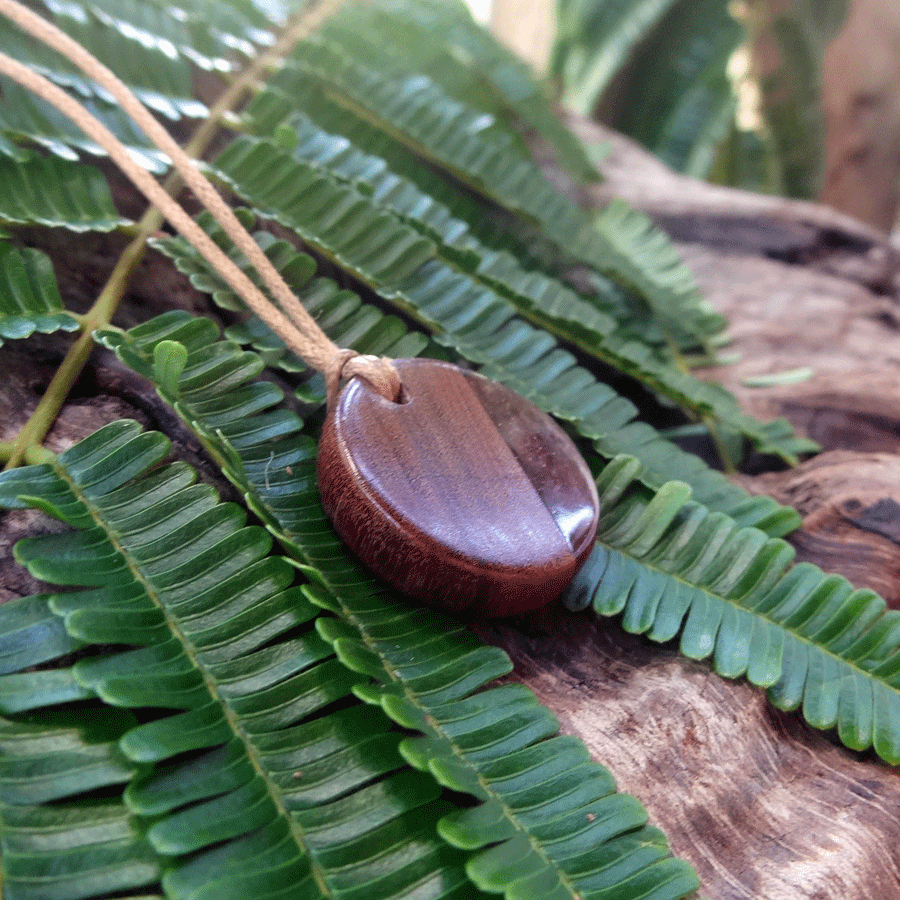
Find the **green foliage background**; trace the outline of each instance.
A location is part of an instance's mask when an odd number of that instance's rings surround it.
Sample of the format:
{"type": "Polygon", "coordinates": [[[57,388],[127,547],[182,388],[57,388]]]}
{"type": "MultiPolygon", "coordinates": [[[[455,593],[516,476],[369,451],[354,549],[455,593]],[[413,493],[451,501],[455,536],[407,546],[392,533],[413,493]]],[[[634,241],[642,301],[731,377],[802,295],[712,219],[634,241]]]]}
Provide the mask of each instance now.
{"type": "Polygon", "coordinates": [[[548,71],[565,105],[583,115],[597,114],[600,120],[638,141],[676,171],[732,186],[808,199],[816,196],[822,178],[825,134],[821,97],[822,59],[827,43],[840,28],[848,12],[848,0],[795,0],[782,4],[759,0],[739,5],[723,0],[558,0],[558,27],[548,71]],[[772,71],[760,72],[751,44],[766,43],[765,58],[772,71]],[[746,73],[728,70],[738,53],[746,73]],[[752,116],[738,112],[757,96],[752,116]]]}

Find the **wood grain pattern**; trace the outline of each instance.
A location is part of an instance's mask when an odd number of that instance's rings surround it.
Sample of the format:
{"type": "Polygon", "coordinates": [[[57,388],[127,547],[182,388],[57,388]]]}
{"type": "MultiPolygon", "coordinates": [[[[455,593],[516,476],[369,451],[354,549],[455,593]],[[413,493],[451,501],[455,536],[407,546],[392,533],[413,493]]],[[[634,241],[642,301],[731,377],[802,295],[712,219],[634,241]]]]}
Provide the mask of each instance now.
{"type": "Polygon", "coordinates": [[[481,615],[506,615],[542,606],[554,599],[571,578],[591,546],[597,525],[598,499],[591,475],[571,441],[548,416],[513,392],[478,375],[444,363],[425,360],[397,360],[404,388],[403,403],[391,403],[359,379],[349,382],[330,413],[319,449],[319,483],[323,504],[338,533],[368,567],[412,597],[458,611],[469,609],[481,615]]]}

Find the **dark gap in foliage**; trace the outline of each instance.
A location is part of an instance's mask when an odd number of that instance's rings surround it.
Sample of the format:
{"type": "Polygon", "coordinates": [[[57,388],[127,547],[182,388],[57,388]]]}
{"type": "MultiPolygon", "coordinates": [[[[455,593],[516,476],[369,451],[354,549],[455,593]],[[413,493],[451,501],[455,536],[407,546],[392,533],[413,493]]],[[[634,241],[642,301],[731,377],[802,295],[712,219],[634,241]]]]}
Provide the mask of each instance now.
{"type": "MultiPolygon", "coordinates": [[[[55,670],[73,665],[81,660],[105,656],[120,652],[136,649],[130,645],[90,644],[71,653],[59,656],[28,668],[26,671],[38,671],[55,670]]],[[[53,591],[54,594],[79,592],[80,588],[73,588],[68,590],[64,588],[58,588],[53,591]]]]}
{"type": "MultiPolygon", "coordinates": [[[[700,458],[712,469],[722,470],[722,460],[714,442],[707,429],[702,433],[684,436],[672,435],[669,439],[682,450],[700,458]]],[[[746,471],[746,455],[743,453],[738,457],[741,461],[740,471],[746,471]]],[[[742,441],[741,446],[746,448],[748,442],[742,441]]]]}
{"type": "Polygon", "coordinates": [[[760,453],[753,450],[748,445],[747,450],[742,461],[741,472],[751,475],[757,475],[770,472],[787,471],[790,467],[785,461],[776,455],[760,453]]]}
{"type": "Polygon", "coordinates": [[[173,706],[171,707],[162,706],[158,707],[137,707],[131,708],[138,721],[139,725],[164,719],[177,714],[182,711],[182,707],[173,706]]]}

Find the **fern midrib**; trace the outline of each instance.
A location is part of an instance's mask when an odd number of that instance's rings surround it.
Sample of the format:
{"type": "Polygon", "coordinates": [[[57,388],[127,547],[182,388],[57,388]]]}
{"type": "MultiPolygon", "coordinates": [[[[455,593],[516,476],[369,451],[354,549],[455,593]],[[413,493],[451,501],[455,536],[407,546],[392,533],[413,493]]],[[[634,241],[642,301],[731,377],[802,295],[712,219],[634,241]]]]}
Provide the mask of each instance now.
{"type": "Polygon", "coordinates": [[[266,786],[266,791],[274,806],[285,821],[289,831],[306,858],[312,875],[324,897],[334,896],[315,857],[306,845],[302,830],[281,802],[281,795],[272,782],[252,742],[248,737],[237,716],[218,691],[216,684],[200,661],[193,645],[186,637],[162,600],[159,593],[130,554],[116,532],[110,527],[100,511],[81,490],[65,468],[54,459],[51,464],[55,473],[69,488],[77,499],[85,506],[92,521],[104,532],[111,544],[123,559],[129,571],[161,612],[169,630],[181,645],[185,655],[200,674],[212,701],[218,704],[234,735],[240,739],[251,764],[266,786]]]}
{"type": "MultiPolygon", "coordinates": [[[[618,553],[667,578],[678,582],[693,591],[700,591],[705,596],[717,602],[729,604],[735,609],[751,615],[776,627],[807,647],[827,655],[842,666],[850,667],[854,674],[859,674],[868,679],[877,680],[888,689],[898,693],[898,689],[892,686],[885,680],[859,665],[855,660],[851,660],[814,641],[759,611],[742,605],[739,599],[731,598],[714,593],[705,587],[688,581],[676,574],[628,553],[621,549],[606,544],[601,540],[597,540],[607,551],[618,553]]],[[[794,628],[802,627],[803,622],[794,628]]]]}

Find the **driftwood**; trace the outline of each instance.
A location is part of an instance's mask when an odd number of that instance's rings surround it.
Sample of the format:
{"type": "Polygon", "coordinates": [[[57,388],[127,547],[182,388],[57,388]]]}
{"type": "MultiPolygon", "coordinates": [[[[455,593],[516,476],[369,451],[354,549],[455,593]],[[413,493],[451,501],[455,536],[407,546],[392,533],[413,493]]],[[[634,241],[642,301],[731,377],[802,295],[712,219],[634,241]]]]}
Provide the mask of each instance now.
{"type": "MultiPolygon", "coordinates": [[[[849,752],[793,714],[782,714],[767,704],[763,693],[745,683],[724,681],[706,666],[680,658],[675,650],[623,633],[617,624],[552,609],[478,628],[485,638],[506,648],[517,665],[513,677],[526,683],[558,714],[565,732],[580,735],[597,758],[612,770],[621,789],[637,795],[670,839],[674,852],[695,865],[710,900],[900,900],[900,774],[870,755],[849,752]]],[[[674,175],[623,139],[581,122],[582,137],[612,147],[602,164],[607,178],[591,200],[620,196],[643,209],[675,237],[712,302],[729,316],[740,363],[708,372],[734,391],[749,411],[765,417],[783,415],[825,447],[825,453],[795,470],[742,478],[745,486],[794,504],[805,515],[805,526],[793,539],[800,556],[876,589],[900,606],[900,479],[896,468],[900,423],[896,254],[878,233],[821,207],[709,187],[674,175]],[[745,387],[743,378],[800,368],[814,370],[807,381],[762,389],[745,387]]],[[[198,448],[148,386],[126,372],[110,354],[100,352],[48,439],[52,449],[63,449],[111,418],[130,416],[168,433],[194,465],[206,466],[198,448]]],[[[57,362],[64,339],[51,338],[0,350],[0,440],[10,438],[25,418],[57,362]]],[[[144,319],[162,302],[191,306],[199,301],[181,279],[151,259],[135,281],[134,292],[144,319]]],[[[88,239],[54,250],[66,296],[93,296],[104,274],[88,239]]],[[[0,519],[0,593],[10,597],[37,589],[7,555],[12,541],[35,524],[35,513],[13,513],[0,519]]]]}

